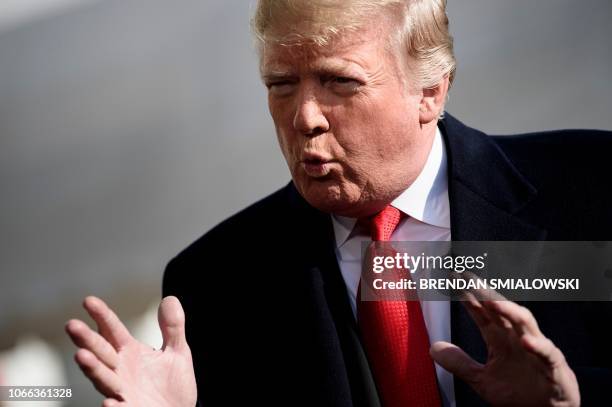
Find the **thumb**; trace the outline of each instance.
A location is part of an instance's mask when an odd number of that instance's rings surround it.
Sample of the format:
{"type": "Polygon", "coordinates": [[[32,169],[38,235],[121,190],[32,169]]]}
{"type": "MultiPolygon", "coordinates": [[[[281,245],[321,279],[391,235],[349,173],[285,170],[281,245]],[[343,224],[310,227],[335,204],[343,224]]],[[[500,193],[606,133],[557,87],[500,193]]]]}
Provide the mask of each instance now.
{"type": "Polygon", "coordinates": [[[433,344],[430,349],[430,353],[432,357],[438,364],[451,373],[468,383],[473,383],[477,381],[478,377],[483,370],[483,366],[472,358],[459,347],[448,342],[438,341],[433,344]]]}
{"type": "Polygon", "coordinates": [[[163,339],[162,351],[168,347],[177,350],[187,345],[185,334],[185,315],[179,300],[173,296],[168,296],[163,299],[158,309],[158,320],[163,339]]]}

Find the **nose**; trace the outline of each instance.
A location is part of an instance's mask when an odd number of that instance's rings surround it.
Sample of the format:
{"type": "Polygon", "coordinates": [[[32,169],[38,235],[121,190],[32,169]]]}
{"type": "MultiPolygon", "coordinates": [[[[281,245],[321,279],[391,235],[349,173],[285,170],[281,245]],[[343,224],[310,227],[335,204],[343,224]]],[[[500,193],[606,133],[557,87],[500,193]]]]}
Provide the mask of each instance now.
{"type": "Polygon", "coordinates": [[[329,129],[329,123],[321,108],[321,106],[315,95],[309,92],[303,92],[297,103],[293,124],[295,129],[302,134],[309,136],[315,136],[327,132],[329,129]]]}

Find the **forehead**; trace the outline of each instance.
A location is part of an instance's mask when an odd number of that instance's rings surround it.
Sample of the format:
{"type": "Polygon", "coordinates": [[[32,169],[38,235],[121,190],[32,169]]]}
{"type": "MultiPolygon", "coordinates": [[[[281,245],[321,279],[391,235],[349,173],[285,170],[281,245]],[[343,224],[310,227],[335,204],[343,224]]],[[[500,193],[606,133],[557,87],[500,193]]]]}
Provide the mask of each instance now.
{"type": "Polygon", "coordinates": [[[380,64],[382,60],[383,49],[380,30],[374,29],[365,29],[358,32],[350,32],[338,37],[326,45],[306,44],[298,44],[288,45],[276,43],[269,43],[264,45],[261,52],[261,64],[260,68],[263,75],[277,71],[290,71],[306,69],[329,69],[346,70],[356,65],[364,69],[380,64]]]}

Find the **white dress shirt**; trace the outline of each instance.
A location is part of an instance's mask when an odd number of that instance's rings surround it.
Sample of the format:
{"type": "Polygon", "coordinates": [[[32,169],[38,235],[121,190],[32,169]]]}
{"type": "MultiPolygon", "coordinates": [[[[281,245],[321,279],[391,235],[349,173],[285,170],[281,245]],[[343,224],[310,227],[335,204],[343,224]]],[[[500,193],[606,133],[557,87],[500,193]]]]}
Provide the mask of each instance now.
{"type": "MultiPolygon", "coordinates": [[[[409,216],[402,220],[392,235],[392,241],[451,241],[446,152],[441,132],[437,129],[432,147],[425,165],[416,180],[397,198],[390,204],[409,216]]],[[[356,295],[361,273],[361,244],[371,240],[369,235],[355,227],[357,219],[332,215],[336,245],[336,255],[355,317],[356,315],[356,295]]],[[[450,303],[446,301],[420,301],[428,334],[431,343],[438,341],[451,341],[450,317],[450,303]]],[[[436,363],[436,374],[441,391],[442,405],[450,407],[455,407],[454,387],[452,375],[436,363]]]]}

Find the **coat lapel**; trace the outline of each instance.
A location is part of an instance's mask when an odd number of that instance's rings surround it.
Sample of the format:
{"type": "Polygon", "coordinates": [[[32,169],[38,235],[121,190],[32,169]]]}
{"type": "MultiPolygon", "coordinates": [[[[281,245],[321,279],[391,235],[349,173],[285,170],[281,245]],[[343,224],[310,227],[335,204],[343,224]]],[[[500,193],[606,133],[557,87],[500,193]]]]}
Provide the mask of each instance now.
{"type": "MultiPolygon", "coordinates": [[[[451,116],[447,114],[440,127],[446,143],[449,173],[448,178],[451,219],[451,233],[453,241],[490,241],[543,240],[546,236],[546,231],[521,219],[519,215],[521,209],[536,197],[537,191],[514,166],[489,136],[466,126],[451,116]]],[[[483,362],[487,360],[487,349],[477,327],[460,302],[454,301],[451,305],[451,330],[452,342],[461,348],[478,361],[483,362]]],[[[463,405],[478,406],[484,404],[471,388],[461,380],[455,380],[455,397],[459,406],[463,405]]]]}
{"type": "Polygon", "coordinates": [[[322,385],[328,390],[325,405],[336,406],[371,407],[381,407],[374,381],[359,336],[357,327],[348,298],[345,284],[340,271],[335,252],[335,238],[330,215],[321,212],[308,205],[291,183],[288,187],[290,202],[300,223],[300,230],[304,231],[303,254],[298,264],[304,274],[304,287],[308,293],[314,317],[311,324],[317,332],[317,341],[318,353],[322,359],[320,376],[327,378],[322,385]]]}
{"type": "Polygon", "coordinates": [[[448,114],[441,123],[441,128],[447,147],[450,209],[451,213],[451,238],[456,241],[485,241],[540,240],[545,237],[545,231],[520,219],[516,213],[536,197],[537,191],[518,171],[489,136],[466,126],[448,114]]]}

